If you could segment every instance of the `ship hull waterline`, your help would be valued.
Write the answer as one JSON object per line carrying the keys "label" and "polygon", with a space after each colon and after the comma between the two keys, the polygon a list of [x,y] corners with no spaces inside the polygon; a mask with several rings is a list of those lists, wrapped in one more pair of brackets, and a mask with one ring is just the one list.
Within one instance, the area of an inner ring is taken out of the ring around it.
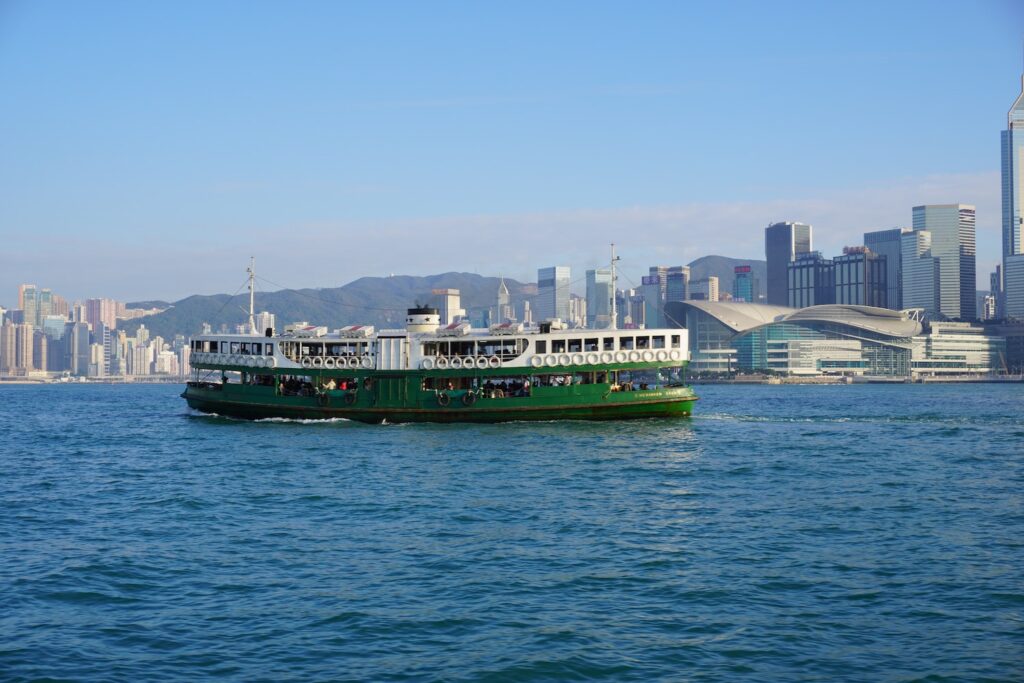
{"label": "ship hull waterline", "polygon": [[640,392],[605,392],[598,397],[576,396],[540,398],[482,398],[466,406],[462,396],[453,393],[449,405],[436,405],[436,396],[423,400],[418,406],[402,405],[374,405],[376,397],[360,391],[350,398],[342,391],[316,396],[279,396],[267,391],[262,395],[246,390],[250,387],[227,385],[216,389],[189,386],[182,395],[189,407],[200,412],[247,420],[275,418],[310,420],[344,419],[367,423],[439,422],[444,423],[464,422],[487,423],[518,421],[587,420],[615,420],[690,416],[696,397],[688,390],[660,390]]}

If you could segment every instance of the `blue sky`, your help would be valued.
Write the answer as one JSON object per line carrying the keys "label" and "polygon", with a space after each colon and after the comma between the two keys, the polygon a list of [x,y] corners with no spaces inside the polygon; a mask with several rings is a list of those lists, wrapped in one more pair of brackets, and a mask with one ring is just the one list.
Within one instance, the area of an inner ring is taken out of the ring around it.
{"label": "blue sky", "polygon": [[999,254],[999,132],[1021,84],[1024,2],[690,3],[496,3],[0,2],[0,305],[10,305],[21,281],[51,287],[68,297],[169,298],[235,290],[251,253],[265,276],[288,286],[335,286],[364,275],[462,270],[532,279],[538,266],[564,262],[580,270],[603,263],[610,240],[619,243],[627,276],[635,279],[651,263],[682,264],[707,253],[763,259],[763,226],[776,219],[813,222],[816,246],[830,256],[871,229],[909,224],[913,204],[956,201],[978,205],[979,281],[984,283]]}

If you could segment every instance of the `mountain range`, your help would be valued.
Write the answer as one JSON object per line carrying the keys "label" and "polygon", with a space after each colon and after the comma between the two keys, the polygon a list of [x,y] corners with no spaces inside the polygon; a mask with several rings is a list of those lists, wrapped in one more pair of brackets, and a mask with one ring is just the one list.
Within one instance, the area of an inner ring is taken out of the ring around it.
{"label": "mountain range", "polygon": [[[451,288],[460,290],[462,306],[471,318],[478,319],[483,310],[495,304],[500,279],[469,273],[450,272],[431,276],[364,277],[340,287],[320,289],[289,289],[255,293],[255,310],[274,313],[279,327],[292,322],[306,321],[331,328],[353,324],[366,324],[384,328],[402,326],[406,310],[411,304],[434,302],[433,289]],[[154,335],[170,338],[177,334],[191,335],[201,331],[203,323],[210,323],[215,331],[224,323],[231,329],[248,319],[246,295],[194,295],[172,303],[153,301],[128,303],[129,308],[167,307],[162,313],[122,322],[120,327],[132,336],[142,323]],[[765,261],[734,259],[722,256],[705,256],[690,262],[691,280],[718,276],[720,291],[731,292],[734,266],[750,265],[761,282],[765,282]],[[514,306],[525,300],[532,301],[536,294],[536,285],[505,278]]]}

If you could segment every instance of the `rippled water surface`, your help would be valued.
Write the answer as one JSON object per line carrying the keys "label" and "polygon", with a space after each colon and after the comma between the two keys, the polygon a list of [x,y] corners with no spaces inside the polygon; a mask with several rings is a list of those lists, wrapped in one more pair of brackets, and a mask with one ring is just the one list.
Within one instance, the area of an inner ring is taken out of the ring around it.
{"label": "rippled water surface", "polygon": [[1024,386],[702,387],[693,419],[588,424],[579,422],[482,426],[267,422],[250,423],[190,414],[172,386],[19,386],[0,389],[0,679],[143,680],[534,680],[865,681],[1024,680]]}

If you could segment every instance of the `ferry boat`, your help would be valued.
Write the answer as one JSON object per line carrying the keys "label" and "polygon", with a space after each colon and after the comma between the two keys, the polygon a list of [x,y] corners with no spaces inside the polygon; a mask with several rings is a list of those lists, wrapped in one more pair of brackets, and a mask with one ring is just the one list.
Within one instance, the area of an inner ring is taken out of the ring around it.
{"label": "ferry boat", "polygon": [[697,397],[683,381],[688,358],[686,329],[570,329],[559,319],[551,319],[531,328],[511,321],[476,330],[466,321],[442,325],[438,309],[418,306],[407,311],[404,328],[375,330],[372,326],[352,325],[335,330],[303,323],[289,325],[279,334],[268,328],[263,336],[206,334],[190,339],[192,375],[182,396],[194,410],[245,419],[278,418],[315,419],[344,418],[362,422],[489,422],[568,419],[596,420],[690,415]]}

